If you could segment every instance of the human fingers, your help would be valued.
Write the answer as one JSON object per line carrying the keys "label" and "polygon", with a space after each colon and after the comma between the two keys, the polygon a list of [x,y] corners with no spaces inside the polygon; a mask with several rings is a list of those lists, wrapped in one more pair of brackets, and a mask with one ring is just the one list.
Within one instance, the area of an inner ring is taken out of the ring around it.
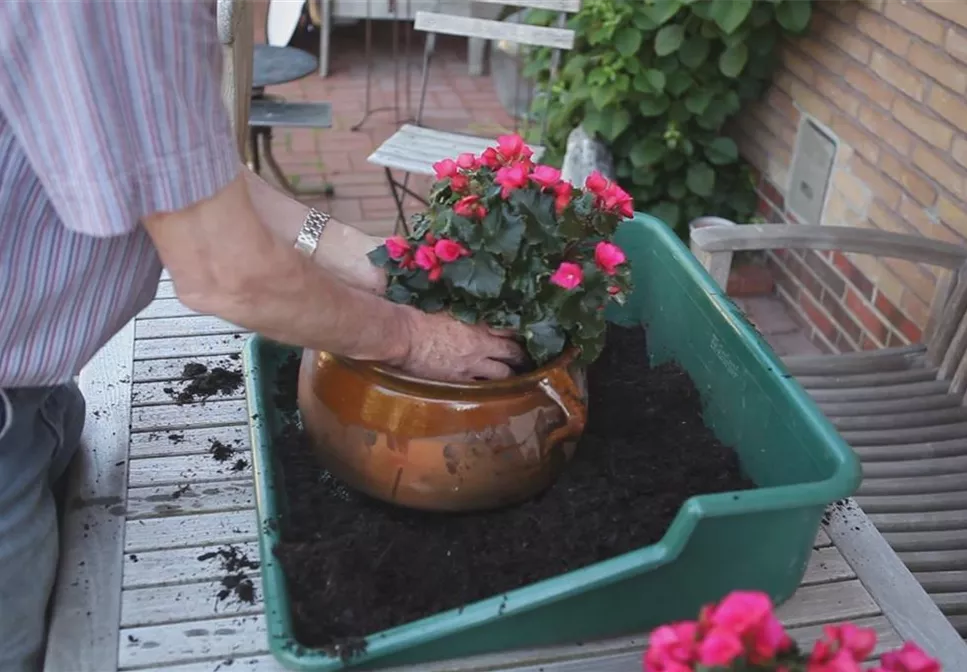
{"label": "human fingers", "polygon": [[513,371],[510,366],[501,362],[490,359],[481,359],[469,368],[468,373],[472,378],[479,379],[497,380],[509,378],[513,375]]}
{"label": "human fingers", "polygon": [[525,360],[525,353],[523,348],[517,341],[504,337],[488,336],[484,342],[481,354],[485,355],[488,358],[501,361],[510,364],[522,364]]}

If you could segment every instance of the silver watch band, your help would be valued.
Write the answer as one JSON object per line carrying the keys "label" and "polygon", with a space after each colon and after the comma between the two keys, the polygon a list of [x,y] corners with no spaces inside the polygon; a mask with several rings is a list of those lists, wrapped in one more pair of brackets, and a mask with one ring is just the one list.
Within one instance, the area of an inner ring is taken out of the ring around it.
{"label": "silver watch band", "polygon": [[321,212],[314,208],[310,208],[297,237],[294,247],[299,251],[309,257],[313,256],[318,246],[319,239],[330,219],[330,215]]}

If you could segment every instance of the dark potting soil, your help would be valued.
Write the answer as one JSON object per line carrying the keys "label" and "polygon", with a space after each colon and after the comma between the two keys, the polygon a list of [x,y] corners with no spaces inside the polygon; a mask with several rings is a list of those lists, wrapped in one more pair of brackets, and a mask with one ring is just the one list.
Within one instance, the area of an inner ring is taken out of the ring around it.
{"label": "dark potting soil", "polygon": [[226,573],[221,580],[221,589],[217,594],[217,599],[221,601],[233,596],[239,601],[249,604],[254,604],[255,594],[254,583],[244,570],[259,570],[260,562],[250,560],[246,554],[236,547],[231,545],[198,556],[198,561],[208,561],[216,558],[220,560],[222,568]]}
{"label": "dark potting soil", "polygon": [[165,387],[164,391],[175,399],[177,403],[183,404],[206,399],[217,394],[228,395],[237,391],[242,385],[242,371],[229,370],[222,367],[214,367],[210,370],[203,364],[196,362],[189,362],[184,367],[181,378],[190,382],[178,392],[172,387]]}
{"label": "dark potting soil", "polygon": [[[700,398],[690,378],[675,363],[648,368],[644,330],[611,327],[605,352],[589,369],[589,422],[572,462],[550,490],[524,504],[494,512],[460,515],[423,513],[386,505],[348,490],[317,465],[301,430],[293,421],[284,426],[275,444],[285,481],[289,515],[280,521],[282,539],[275,550],[287,578],[296,634],[299,644],[338,652],[368,634],[492,596],[622,554],[660,540],[685,499],[698,494],[749,489],[756,486],[741,475],[735,452],[719,443],[703,424]],[[278,399],[293,418],[299,359],[294,357],[279,369]]]}

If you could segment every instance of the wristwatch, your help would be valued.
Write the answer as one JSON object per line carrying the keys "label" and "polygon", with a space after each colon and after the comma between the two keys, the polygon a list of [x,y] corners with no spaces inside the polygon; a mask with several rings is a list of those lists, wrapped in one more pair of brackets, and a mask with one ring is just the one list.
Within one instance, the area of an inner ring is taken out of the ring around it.
{"label": "wristwatch", "polygon": [[294,246],[300,252],[311,258],[314,254],[318,246],[319,240],[324,230],[330,219],[330,215],[321,212],[314,208],[310,208],[296,239]]}

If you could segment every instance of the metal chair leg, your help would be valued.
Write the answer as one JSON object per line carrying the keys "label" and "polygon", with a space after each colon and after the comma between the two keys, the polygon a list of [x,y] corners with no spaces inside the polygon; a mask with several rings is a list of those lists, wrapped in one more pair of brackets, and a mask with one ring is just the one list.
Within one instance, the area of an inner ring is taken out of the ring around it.
{"label": "metal chair leg", "polygon": [[301,189],[285,176],[284,172],[277,162],[272,152],[272,128],[259,129],[259,135],[262,139],[262,146],[261,157],[278,183],[294,197],[308,197],[333,196],[333,191],[331,185],[325,184],[321,188],[309,189]]}
{"label": "metal chair leg", "polygon": [[385,172],[396,207],[398,215],[394,227],[394,234],[398,234],[401,228],[407,234],[409,234],[409,230],[406,224],[406,216],[404,206],[405,192],[398,189],[398,184],[393,177],[392,172],[389,168],[384,168]]}

